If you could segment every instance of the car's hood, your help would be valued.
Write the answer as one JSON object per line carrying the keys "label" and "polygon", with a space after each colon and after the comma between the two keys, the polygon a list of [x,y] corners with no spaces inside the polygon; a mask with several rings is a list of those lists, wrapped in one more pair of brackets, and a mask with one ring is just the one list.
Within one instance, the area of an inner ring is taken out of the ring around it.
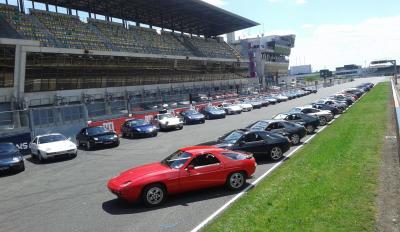
{"label": "car's hood", "polygon": [[172,118],[171,118],[160,120],[159,122],[163,124],[168,124],[166,123],[171,124],[178,124],[180,123],[180,119],[176,117]]}
{"label": "car's hood", "polygon": [[212,110],[207,112],[210,112],[208,113],[215,114],[225,114],[225,111],[223,110]]}
{"label": "car's hood", "polygon": [[66,141],[51,142],[53,143],[40,144],[38,145],[38,149],[46,152],[56,152],[63,151],[67,150],[76,149],[76,145],[70,141],[68,140],[64,140]]}
{"label": "car's hood", "polygon": [[240,106],[244,108],[250,108],[253,106],[251,104],[245,103],[240,103]]}
{"label": "car's hood", "polygon": [[162,164],[159,162],[156,163],[153,163],[137,167],[127,170],[123,172],[118,176],[113,178],[113,182],[114,181],[118,184],[122,184],[126,182],[127,181],[131,181],[133,182],[140,179],[168,173],[173,171],[171,170],[174,170],[167,166]]}
{"label": "car's hood", "polygon": [[236,105],[233,105],[229,106],[223,107],[230,110],[241,110],[240,106]]}
{"label": "car's hood", "polygon": [[149,130],[153,130],[154,128],[154,126],[149,124],[148,125],[136,126],[132,127],[132,129],[139,130],[147,131]]}
{"label": "car's hood", "polygon": [[8,152],[0,153],[0,161],[3,160],[7,160],[11,159],[15,157],[19,157],[22,155],[18,152],[12,151],[14,152]]}
{"label": "car's hood", "polygon": [[195,114],[187,115],[187,117],[197,119],[204,118],[204,115],[199,113],[200,114]]}

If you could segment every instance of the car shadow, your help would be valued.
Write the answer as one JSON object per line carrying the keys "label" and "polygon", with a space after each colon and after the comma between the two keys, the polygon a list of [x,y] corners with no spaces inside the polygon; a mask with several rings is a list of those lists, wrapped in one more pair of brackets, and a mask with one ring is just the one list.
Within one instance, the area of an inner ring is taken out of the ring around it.
{"label": "car shadow", "polygon": [[36,165],[42,165],[54,163],[58,163],[67,161],[75,159],[77,157],[71,157],[67,155],[61,155],[63,156],[59,156],[51,158],[45,159],[47,160],[39,161],[38,159],[31,157],[26,157],[25,160]]}
{"label": "car shadow", "polygon": [[4,171],[0,171],[0,179],[3,178],[14,176],[19,174],[23,172],[23,171],[7,170],[2,170]]}
{"label": "car shadow", "polygon": [[[223,187],[215,187],[217,188],[206,189],[170,196],[169,195],[164,204],[158,207],[147,207],[140,202],[132,203],[126,202],[122,200],[116,198],[102,203],[102,209],[109,214],[114,215],[134,214],[152,211],[178,206],[188,206],[192,203],[204,201],[212,199],[235,195],[240,192],[236,191],[230,191]],[[245,187],[251,184],[247,183]]]}

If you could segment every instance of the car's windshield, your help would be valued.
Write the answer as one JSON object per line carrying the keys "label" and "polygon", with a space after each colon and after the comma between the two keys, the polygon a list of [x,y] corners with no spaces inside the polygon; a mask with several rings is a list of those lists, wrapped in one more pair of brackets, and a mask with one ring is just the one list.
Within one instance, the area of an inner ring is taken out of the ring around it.
{"label": "car's windshield", "polygon": [[147,122],[145,120],[141,119],[136,119],[138,120],[133,120],[128,122],[127,124],[132,127],[139,126],[143,126],[147,124]]}
{"label": "car's windshield", "polygon": [[17,150],[17,149],[13,144],[9,144],[5,143],[6,144],[0,144],[0,155],[4,154],[5,153],[12,152],[16,152]]}
{"label": "car's windshield", "polygon": [[181,168],[192,156],[190,153],[182,151],[178,151],[169,156],[161,162],[161,163],[170,167],[170,168],[177,169]]}
{"label": "car's windshield", "polygon": [[184,113],[188,115],[193,115],[199,113],[195,110],[189,110]]}
{"label": "car's windshield", "polygon": [[251,129],[254,130],[265,130],[265,128],[267,128],[269,124],[268,122],[264,121],[260,121],[256,123],[251,126]]}
{"label": "car's windshield", "polygon": [[101,134],[107,133],[109,132],[106,128],[102,127],[91,127],[93,128],[88,128],[87,131],[89,136]]}
{"label": "car's windshield", "polygon": [[218,108],[214,106],[211,106],[206,108],[208,111],[215,111],[220,110]]}
{"label": "car's windshield", "polygon": [[38,138],[38,144],[43,144],[55,142],[64,141],[68,139],[65,136],[61,135],[49,135],[47,136],[43,136]]}
{"label": "car's windshield", "polygon": [[279,114],[275,116],[274,115],[273,119],[284,119],[288,116],[285,114]]}
{"label": "car's windshield", "polygon": [[174,117],[170,114],[162,114],[164,115],[159,115],[159,119],[162,120],[172,118]]}
{"label": "car's windshield", "polygon": [[302,109],[300,108],[294,108],[293,107],[292,112],[301,112]]}
{"label": "car's windshield", "polygon": [[227,143],[235,143],[242,137],[243,133],[242,131],[235,131],[230,133],[229,133],[225,135],[220,138],[219,137],[219,141]]}

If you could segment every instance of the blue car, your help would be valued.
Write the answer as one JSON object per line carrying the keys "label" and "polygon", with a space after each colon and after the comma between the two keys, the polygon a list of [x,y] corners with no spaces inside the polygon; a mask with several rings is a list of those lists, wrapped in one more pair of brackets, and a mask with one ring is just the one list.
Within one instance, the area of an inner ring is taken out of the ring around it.
{"label": "blue car", "polygon": [[25,170],[25,168],[23,156],[15,146],[11,143],[0,143],[0,171],[12,170],[13,171],[21,172]]}
{"label": "blue car", "polygon": [[208,120],[213,119],[219,119],[224,118],[226,117],[226,113],[225,110],[219,108],[214,106],[207,106],[201,110],[201,113],[204,114],[206,119]]}
{"label": "blue car", "polygon": [[184,111],[179,114],[182,116],[185,125],[186,124],[192,124],[205,123],[205,115],[204,115],[193,109],[189,109],[189,110]]}
{"label": "blue car", "polygon": [[152,137],[156,137],[158,133],[158,128],[152,124],[142,119],[133,119],[126,121],[121,127],[121,129],[122,137],[135,138]]}

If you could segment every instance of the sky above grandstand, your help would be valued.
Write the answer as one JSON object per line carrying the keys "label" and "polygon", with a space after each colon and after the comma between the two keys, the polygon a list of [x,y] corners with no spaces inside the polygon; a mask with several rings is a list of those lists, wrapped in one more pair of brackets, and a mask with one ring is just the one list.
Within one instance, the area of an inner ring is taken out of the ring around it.
{"label": "sky above grandstand", "polygon": [[237,32],[236,37],[244,38],[255,37],[263,33],[267,35],[276,34],[296,34],[296,46],[291,55],[291,65],[312,64],[314,70],[325,68],[332,68],[346,64],[353,64],[364,65],[375,59],[400,59],[400,0],[394,0],[319,0],[253,0],[249,1],[233,0],[203,0],[212,4],[260,23],[260,26]]}

